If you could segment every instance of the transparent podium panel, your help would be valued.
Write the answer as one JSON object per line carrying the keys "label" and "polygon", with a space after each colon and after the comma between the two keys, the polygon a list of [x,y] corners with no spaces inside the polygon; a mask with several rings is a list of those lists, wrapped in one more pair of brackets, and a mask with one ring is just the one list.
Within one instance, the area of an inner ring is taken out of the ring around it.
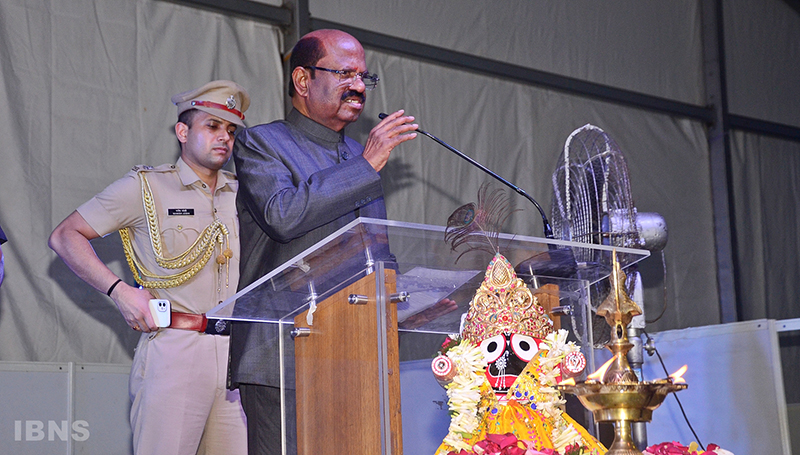
{"label": "transparent podium panel", "polygon": [[[284,453],[308,455],[355,453],[403,454],[433,453],[446,432],[449,419],[445,392],[434,379],[429,365],[447,335],[458,333],[463,316],[494,254],[483,251],[454,251],[444,240],[445,227],[359,218],[248,286],[206,314],[211,319],[225,319],[278,325],[277,355],[281,357],[283,436]],[[499,235],[499,252],[506,257],[559,327],[569,330],[571,336],[584,350],[590,369],[594,369],[593,361],[590,286],[611,274],[612,247],[506,234]],[[648,251],[616,248],[617,258],[623,268],[648,257]],[[444,424],[444,435],[436,432]]]}

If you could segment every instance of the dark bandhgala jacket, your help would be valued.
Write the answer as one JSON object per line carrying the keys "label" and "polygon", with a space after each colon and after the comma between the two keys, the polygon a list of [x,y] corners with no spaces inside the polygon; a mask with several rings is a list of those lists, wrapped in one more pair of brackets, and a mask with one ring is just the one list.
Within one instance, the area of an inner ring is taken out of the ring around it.
{"label": "dark bandhgala jacket", "polygon": [[[358,217],[387,218],[380,176],[362,156],[363,146],[342,133],[331,130],[292,110],[285,120],[247,128],[237,135],[233,155],[240,184],[237,203],[240,225],[241,256],[239,289],[242,289]],[[278,329],[276,324],[238,322],[232,326],[230,348],[230,387],[237,387],[240,383],[273,386],[279,386],[278,349]],[[236,302],[236,308],[252,305],[281,306],[281,301],[262,302],[255,297],[249,303],[246,298]]]}

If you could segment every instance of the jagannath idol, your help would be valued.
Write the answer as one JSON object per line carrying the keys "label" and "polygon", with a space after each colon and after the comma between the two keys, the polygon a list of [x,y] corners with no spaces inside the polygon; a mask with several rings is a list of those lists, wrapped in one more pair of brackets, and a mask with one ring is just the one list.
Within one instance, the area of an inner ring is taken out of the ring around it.
{"label": "jagannath idol", "polygon": [[450,430],[435,455],[500,453],[529,454],[606,454],[606,449],[580,425],[564,412],[564,399],[553,387],[564,377],[578,376],[585,368],[585,359],[575,344],[567,341],[567,331],[553,329],[553,322],[525,283],[517,277],[512,266],[505,257],[497,252],[487,268],[483,282],[470,303],[470,308],[463,321],[460,335],[446,341],[440,355],[433,360],[432,368],[437,379],[447,390],[451,419]]}

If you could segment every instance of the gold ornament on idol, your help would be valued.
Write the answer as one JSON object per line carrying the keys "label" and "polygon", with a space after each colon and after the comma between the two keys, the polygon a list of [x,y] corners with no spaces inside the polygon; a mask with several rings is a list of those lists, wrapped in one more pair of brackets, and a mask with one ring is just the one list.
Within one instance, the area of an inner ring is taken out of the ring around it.
{"label": "gold ornament on idol", "polygon": [[476,344],[487,338],[504,333],[515,333],[543,339],[554,330],[552,321],[538,301],[522,280],[518,278],[512,266],[505,257],[497,253],[488,266],[483,282],[473,298],[465,320],[462,337]]}
{"label": "gold ornament on idol", "polygon": [[221,250],[224,242],[225,249],[216,259],[217,265],[228,264],[233,255],[229,246],[228,229],[219,219],[215,219],[212,223],[208,225],[189,248],[178,256],[171,258],[164,257],[161,236],[154,200],[150,186],[143,172],[138,172],[141,182],[143,205],[148,224],[148,230],[155,259],[158,265],[166,269],[185,269],[177,273],[166,275],[158,275],[150,271],[138,260],[133,249],[130,228],[124,228],[119,231],[127,261],[137,283],[146,288],[154,288],[165,289],[179,286],[193,277],[207,264],[214,252],[218,242]]}

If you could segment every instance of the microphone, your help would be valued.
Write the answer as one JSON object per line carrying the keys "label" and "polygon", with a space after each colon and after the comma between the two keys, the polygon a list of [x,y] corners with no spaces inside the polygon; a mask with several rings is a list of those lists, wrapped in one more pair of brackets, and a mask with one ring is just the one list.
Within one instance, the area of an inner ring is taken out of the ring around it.
{"label": "microphone", "polygon": [[[549,239],[554,238],[551,226],[542,208],[536,200],[535,200],[522,189],[503,178],[480,163],[431,134],[419,128],[416,131],[428,137],[457,155],[496,179],[530,201],[536,208],[542,217],[544,236]],[[381,113],[377,116],[381,119],[385,118],[389,115]]]}

